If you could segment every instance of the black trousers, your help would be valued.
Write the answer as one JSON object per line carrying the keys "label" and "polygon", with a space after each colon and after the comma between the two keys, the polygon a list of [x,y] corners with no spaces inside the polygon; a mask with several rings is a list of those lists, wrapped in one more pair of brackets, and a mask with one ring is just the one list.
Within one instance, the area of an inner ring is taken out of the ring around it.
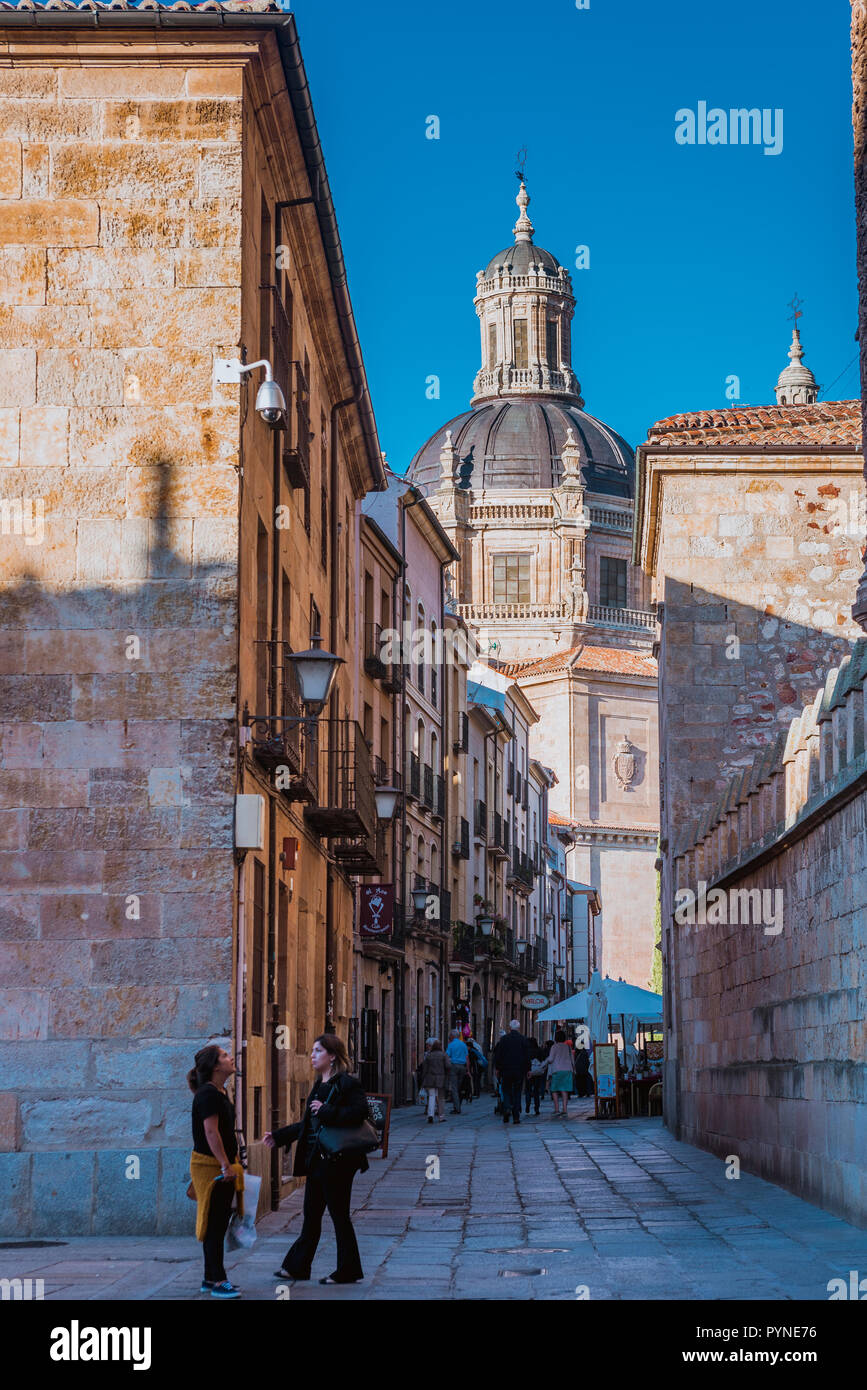
{"label": "black trousers", "polygon": [[534,1105],[535,1113],[539,1113],[541,1099],[544,1094],[545,1076],[541,1075],[537,1077],[526,1077],[524,1084],[525,1108],[529,1114],[531,1101]]}
{"label": "black trousers", "polygon": [[510,1110],[515,1120],[520,1120],[521,1100],[524,1078],[522,1074],[503,1074],[501,1078],[505,1116]]}
{"label": "black trousers", "polygon": [[216,1283],[223,1282],[227,1277],[224,1264],[224,1241],[230,1218],[235,1189],[234,1181],[218,1179],[213,1183],[210,1198],[206,1231],[203,1243],[204,1265],[204,1280]]}
{"label": "black trousers", "polygon": [[352,1183],[357,1170],[353,1161],[338,1157],[327,1159],[317,1157],[312,1160],[306,1179],[302,1230],[284,1259],[283,1266],[293,1278],[309,1279],[313,1260],[320,1240],[323,1213],[327,1209],[334,1225],[337,1247],[337,1265],[331,1276],[338,1282],[349,1282],[363,1278],[363,1274],[357,1242],[350,1216],[350,1206]]}

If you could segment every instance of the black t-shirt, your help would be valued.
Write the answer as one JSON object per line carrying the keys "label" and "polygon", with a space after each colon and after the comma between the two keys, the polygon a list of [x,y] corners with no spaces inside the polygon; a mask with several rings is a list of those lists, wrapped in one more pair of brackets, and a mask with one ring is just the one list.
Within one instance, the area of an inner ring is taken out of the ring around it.
{"label": "black t-shirt", "polygon": [[196,1091],[192,1104],[192,1119],[193,1147],[196,1152],[213,1156],[205,1133],[204,1122],[208,1117],[217,1116],[219,1133],[229,1162],[234,1162],[237,1156],[238,1146],[235,1131],[235,1109],[229,1098],[212,1083],[208,1081]]}

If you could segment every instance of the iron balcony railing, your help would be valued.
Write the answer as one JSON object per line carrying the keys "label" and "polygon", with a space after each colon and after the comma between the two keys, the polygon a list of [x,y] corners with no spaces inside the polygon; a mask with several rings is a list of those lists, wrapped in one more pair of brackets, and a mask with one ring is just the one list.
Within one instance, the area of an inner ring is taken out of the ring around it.
{"label": "iron balcony railing", "polygon": [[352,719],[327,719],[319,722],[318,773],[318,802],[305,808],[305,818],[316,834],[327,838],[365,836],[374,837],[377,828],[373,772],[369,750],[360,726]]}
{"label": "iron balcony railing", "polygon": [[468,860],[470,857],[470,829],[468,821],[464,818],[460,817],[457,826],[457,834],[452,847],[452,852],[457,858]]}
{"label": "iron balcony railing", "polygon": [[415,754],[411,752],[410,756],[409,779],[409,788],[408,792],[409,796],[417,800],[419,799],[421,786],[421,765],[419,757]]}
{"label": "iron balcony railing", "polygon": [[467,712],[459,712],[458,723],[457,738],[453,745],[453,751],[457,754],[467,753],[469,749],[469,720]]}
{"label": "iron balcony railing", "polygon": [[433,781],[433,808],[434,814],[441,818],[444,814],[445,802],[445,785],[444,780],[440,775],[435,775]]}
{"label": "iron balcony railing", "polygon": [[474,833],[477,838],[483,839],[487,839],[487,808],[484,801],[476,800],[474,807]]}
{"label": "iron balcony railing", "polygon": [[452,961],[472,965],[475,958],[475,931],[473,927],[463,922],[455,922],[452,927],[450,956]]}
{"label": "iron balcony railing", "polygon": [[380,624],[372,623],[366,623],[364,630],[364,670],[372,679],[382,679],[387,675],[388,665],[382,658],[382,629]]}
{"label": "iron balcony railing", "polygon": [[434,804],[434,776],[432,767],[426,764],[423,768],[423,787],[422,800],[424,805],[433,810]]}

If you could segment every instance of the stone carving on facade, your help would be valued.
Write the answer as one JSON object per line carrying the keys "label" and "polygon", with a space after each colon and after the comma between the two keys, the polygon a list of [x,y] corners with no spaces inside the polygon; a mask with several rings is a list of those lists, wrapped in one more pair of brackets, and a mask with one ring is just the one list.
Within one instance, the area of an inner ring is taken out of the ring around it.
{"label": "stone carving on facade", "polygon": [[577,554],[570,569],[571,580],[569,601],[570,605],[570,617],[577,622],[586,622],[589,608],[589,601],[585,583],[586,572],[580,558]]}
{"label": "stone carving on facade", "polygon": [[617,748],[613,761],[613,769],[620,789],[629,791],[635,776],[636,768],[635,747],[631,743],[628,736],[624,734]]}

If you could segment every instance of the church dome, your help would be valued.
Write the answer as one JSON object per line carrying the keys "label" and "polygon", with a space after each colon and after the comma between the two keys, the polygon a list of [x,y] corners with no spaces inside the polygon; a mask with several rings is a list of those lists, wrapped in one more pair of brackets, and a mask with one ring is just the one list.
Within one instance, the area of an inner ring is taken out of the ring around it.
{"label": "church dome", "polygon": [[580,473],[587,491],[624,499],[634,498],[634,459],[630,447],[620,435],[576,405],[556,399],[515,397],[480,403],[445,424],[422,447],[411,462],[408,477],[427,493],[437,490],[442,469],[440,455],[448,430],[459,460],[473,455],[472,491],[521,488],[547,490],[558,487],[564,475],[560,458],[570,427],[580,455]]}
{"label": "church dome", "polygon": [[534,266],[553,276],[558,275],[560,269],[559,262],[552,254],[529,241],[517,241],[494,256],[482,273],[485,280],[495,277],[499,269],[508,267],[512,275],[522,275],[530,273]]}

